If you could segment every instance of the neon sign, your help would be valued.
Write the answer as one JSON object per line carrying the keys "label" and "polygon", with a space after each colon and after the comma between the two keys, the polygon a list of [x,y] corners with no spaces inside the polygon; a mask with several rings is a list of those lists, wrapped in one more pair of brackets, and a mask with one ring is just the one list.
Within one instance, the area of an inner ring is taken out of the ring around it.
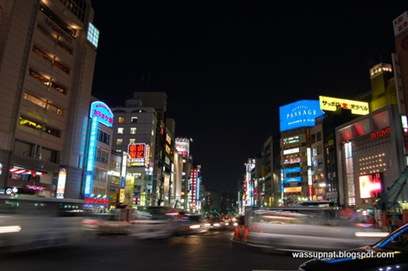
{"label": "neon sign", "polygon": [[280,132],[293,129],[301,127],[311,127],[315,126],[315,119],[320,116],[324,115],[324,112],[320,109],[319,100],[303,100],[279,107],[280,127]]}
{"label": "neon sign", "polygon": [[370,135],[370,139],[375,139],[381,137],[387,136],[391,134],[391,128],[389,127],[387,128],[385,128],[371,133]]}
{"label": "neon sign", "polygon": [[99,101],[91,103],[90,117],[93,118],[97,118],[100,123],[105,125],[108,127],[112,127],[113,125],[113,114],[109,107],[104,103]]}

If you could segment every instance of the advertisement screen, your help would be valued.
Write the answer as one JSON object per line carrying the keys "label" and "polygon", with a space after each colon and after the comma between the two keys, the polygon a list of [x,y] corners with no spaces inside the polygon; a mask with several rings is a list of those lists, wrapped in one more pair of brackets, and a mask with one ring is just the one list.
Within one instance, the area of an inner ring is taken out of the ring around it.
{"label": "advertisement screen", "polygon": [[375,173],[371,174],[359,176],[360,197],[362,199],[370,198],[374,198],[378,197],[378,194],[381,193],[382,189],[382,185],[383,179],[382,173]]}
{"label": "advertisement screen", "polygon": [[319,100],[302,100],[286,105],[280,107],[279,111],[280,121],[280,132],[284,131],[302,127],[311,127],[315,126],[315,119],[318,117],[323,115],[324,113],[320,108]]}
{"label": "advertisement screen", "polygon": [[190,140],[186,138],[176,138],[175,142],[175,146],[179,154],[184,157],[189,157],[189,154]]}

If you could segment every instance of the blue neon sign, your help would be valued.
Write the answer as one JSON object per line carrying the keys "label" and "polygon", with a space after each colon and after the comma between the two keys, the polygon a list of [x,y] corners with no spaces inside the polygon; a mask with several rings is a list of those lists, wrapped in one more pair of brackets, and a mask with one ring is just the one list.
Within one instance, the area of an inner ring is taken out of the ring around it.
{"label": "blue neon sign", "polygon": [[320,104],[319,100],[302,100],[286,105],[279,107],[280,123],[280,132],[284,131],[302,127],[311,127],[315,126],[315,119],[318,117],[323,115],[324,113],[320,108]]}

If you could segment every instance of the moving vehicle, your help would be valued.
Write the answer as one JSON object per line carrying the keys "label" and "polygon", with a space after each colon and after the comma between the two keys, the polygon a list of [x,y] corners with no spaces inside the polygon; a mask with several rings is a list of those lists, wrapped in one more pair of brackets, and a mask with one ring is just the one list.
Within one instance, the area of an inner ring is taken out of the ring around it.
{"label": "moving vehicle", "polygon": [[[401,270],[408,270],[408,224],[405,224],[382,239],[375,244],[352,249],[345,251],[337,251],[338,255],[332,255],[321,253],[309,255],[319,256],[305,262],[299,266],[298,271],[353,271],[371,271],[386,270],[390,271]],[[345,255],[340,255],[341,253]]]}
{"label": "moving vehicle", "polygon": [[22,196],[0,195],[0,252],[6,253],[8,252],[21,251],[56,246],[72,244],[89,236],[82,230],[81,225],[82,220],[86,215],[84,208],[85,201],[78,199],[62,199],[32,196]]}
{"label": "moving vehicle", "polygon": [[171,222],[179,215],[179,210],[174,208],[162,206],[148,206],[141,209],[137,210],[133,213],[131,221],[132,227],[131,231],[128,235],[140,239],[162,239],[171,237],[173,235],[173,231]]}
{"label": "moving vehicle", "polygon": [[301,251],[306,250],[313,251],[317,251],[337,249],[346,249],[373,243],[388,234],[380,229],[373,228],[371,224],[359,223],[353,223],[348,220],[341,219],[338,214],[340,210],[338,207],[326,206],[285,206],[283,207],[259,208],[248,208],[246,211],[243,225],[236,227],[234,234],[233,240],[246,243],[248,245],[270,250],[287,251]]}
{"label": "moving vehicle", "polygon": [[181,212],[178,216],[174,216],[171,222],[171,227],[172,235],[178,236],[179,235],[189,235],[206,233],[210,229],[210,225],[202,216],[198,214],[184,213]]}
{"label": "moving vehicle", "polygon": [[82,227],[83,229],[92,233],[100,235],[109,234],[125,234],[125,235],[130,233],[133,225],[129,221],[123,220],[118,215],[113,212],[108,213],[95,213],[90,215],[82,220]]}

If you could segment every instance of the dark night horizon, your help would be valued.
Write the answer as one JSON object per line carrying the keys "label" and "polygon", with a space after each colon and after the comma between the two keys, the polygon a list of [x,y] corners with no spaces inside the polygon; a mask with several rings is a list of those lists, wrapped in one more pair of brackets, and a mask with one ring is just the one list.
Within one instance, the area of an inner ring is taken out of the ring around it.
{"label": "dark night horizon", "polygon": [[176,124],[176,137],[192,138],[191,152],[195,163],[202,166],[203,183],[207,189],[230,192],[236,191],[237,183],[243,180],[246,161],[260,154],[262,146],[269,136],[279,134],[279,107],[299,100],[316,99],[321,95],[349,99],[370,91],[369,69],[380,62],[391,63],[391,55],[395,50],[392,20],[408,10],[406,1],[347,2],[322,4],[302,3],[296,5],[284,3],[277,5],[271,1],[198,2],[137,1],[132,8],[125,5],[112,7],[109,2],[93,1],[95,12],[94,25],[100,32],[94,77],[93,95],[111,107],[121,106],[138,91],[154,91],[165,92],[168,97],[168,117],[173,118]]}

